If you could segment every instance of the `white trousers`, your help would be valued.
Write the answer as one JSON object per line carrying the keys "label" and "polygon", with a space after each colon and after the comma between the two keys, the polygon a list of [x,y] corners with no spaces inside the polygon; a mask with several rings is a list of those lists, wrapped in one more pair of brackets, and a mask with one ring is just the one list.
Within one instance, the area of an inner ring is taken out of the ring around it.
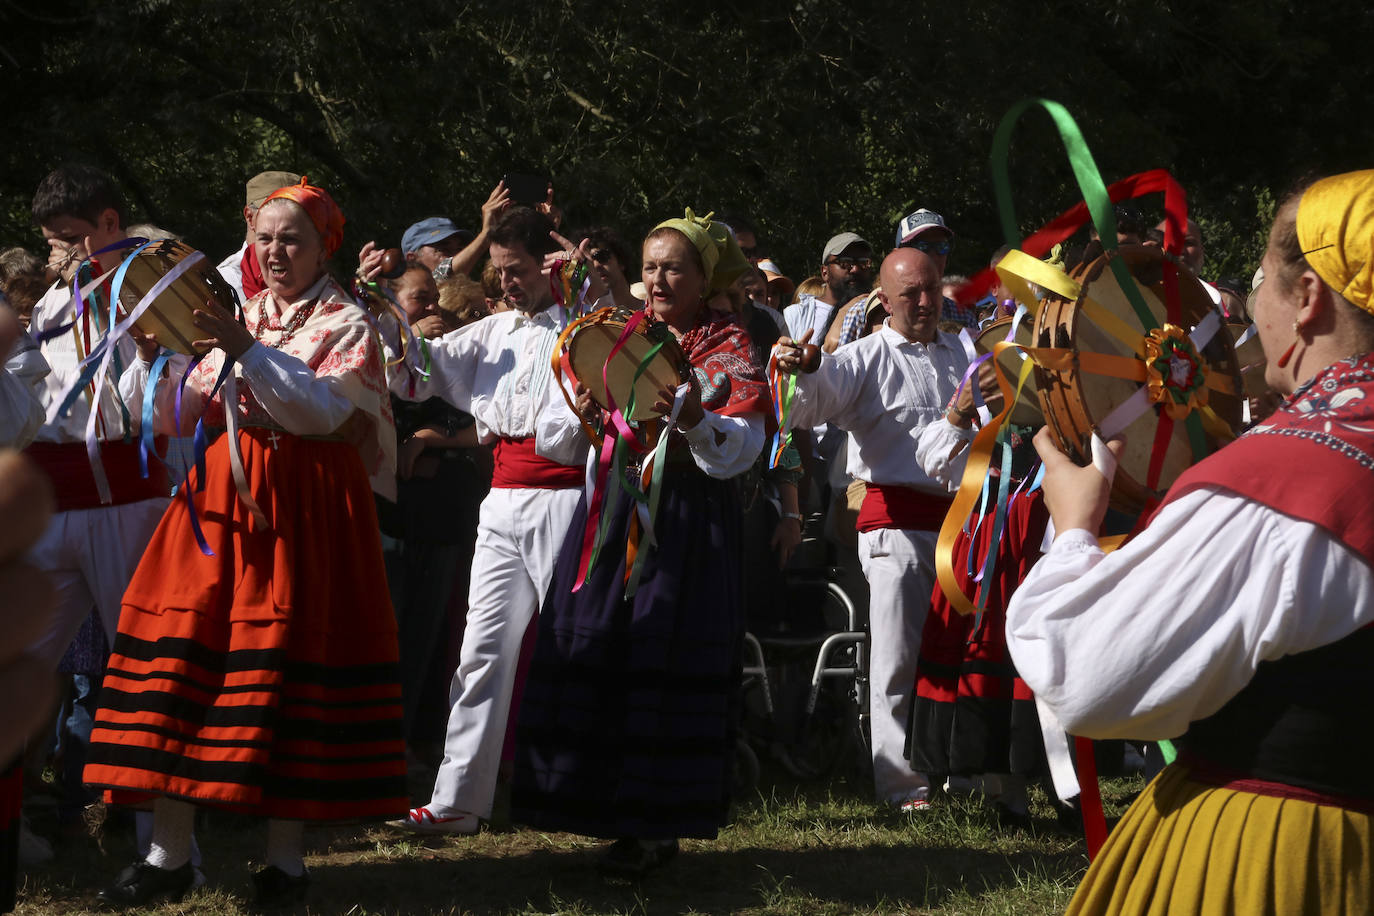
{"label": "white trousers", "polygon": [[56,512],[37,544],[30,550],[26,561],[47,574],[57,593],[57,608],[47,631],[28,651],[54,670],[94,606],[98,611],[111,647],[117,630],[122,597],[169,502],[168,498],[154,498],[122,505]]}
{"label": "white trousers", "polygon": [[582,489],[523,489],[493,488],[481,505],[471,576],[468,609],[459,662],[450,689],[450,711],[443,756],[429,805],[439,817],[462,811],[490,818],[522,640],[549,587],[558,555],[580,498]]}
{"label": "white trousers", "polygon": [[878,801],[898,802],[928,794],[928,783],[924,774],[913,771],[903,752],[923,628],[929,609],[935,575],[933,562],[938,532],[890,529],[859,533],[859,557],[869,585],[869,631],[870,717],[875,788]]}

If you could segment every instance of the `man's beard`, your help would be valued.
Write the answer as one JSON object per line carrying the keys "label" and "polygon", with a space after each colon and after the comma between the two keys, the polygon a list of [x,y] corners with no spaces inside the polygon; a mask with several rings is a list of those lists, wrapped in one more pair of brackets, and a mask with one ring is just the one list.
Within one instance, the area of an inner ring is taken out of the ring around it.
{"label": "man's beard", "polygon": [[871,286],[853,278],[849,278],[838,286],[832,285],[831,289],[832,295],[835,299],[837,304],[844,304],[859,296],[866,294],[870,291]]}

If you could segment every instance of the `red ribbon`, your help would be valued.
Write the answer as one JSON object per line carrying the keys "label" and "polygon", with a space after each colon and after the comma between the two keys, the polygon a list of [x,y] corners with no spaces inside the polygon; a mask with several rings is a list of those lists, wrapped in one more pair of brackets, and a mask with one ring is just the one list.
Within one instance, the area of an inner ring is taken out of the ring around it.
{"label": "red ribbon", "polygon": [[[1156,169],[1130,176],[1107,187],[1110,200],[1115,203],[1162,191],[1164,195],[1165,219],[1164,250],[1175,255],[1180,254],[1186,229],[1188,207],[1185,192],[1166,169]],[[1044,257],[1057,244],[1068,238],[1091,218],[1085,202],[1080,201],[1022,241],[1019,249],[1035,257]],[[989,267],[978,273],[956,292],[954,298],[961,305],[968,306],[980,300],[997,282],[995,268]]]}

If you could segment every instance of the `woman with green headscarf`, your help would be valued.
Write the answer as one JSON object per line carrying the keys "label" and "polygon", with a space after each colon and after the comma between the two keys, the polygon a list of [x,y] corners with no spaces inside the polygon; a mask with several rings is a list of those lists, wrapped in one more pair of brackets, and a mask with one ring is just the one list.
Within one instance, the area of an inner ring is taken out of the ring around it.
{"label": "woman with green headscarf", "polygon": [[1070,906],[1071,913],[1374,913],[1374,664],[1374,343],[1374,170],[1324,178],[1293,195],[1280,207],[1269,240],[1255,313],[1270,385],[1287,397],[1276,413],[1181,476],[1144,530],[1124,548],[1104,557],[1096,538],[1111,484],[1095,467],[1075,467],[1044,432],[1035,439],[1045,465],[1044,492],[1058,536],[1009,604],[1005,632],[1019,673],[1069,732],[1086,737],[1176,739],[1179,755],[1144,791],[1101,848]]}
{"label": "woman with green headscarf", "polygon": [[[771,401],[762,370],[751,358],[749,337],[732,316],[711,310],[707,301],[733,282],[748,265],[727,227],[688,212],[685,218],[664,221],[645,239],[642,258],[647,312],[670,329],[693,369],[669,438],[655,537],[632,597],[626,597],[626,552],[636,505],[619,487],[608,487],[603,547],[575,592],[588,514],[586,499],[576,515],[539,618],[539,633],[518,719],[513,817],[536,827],[615,839],[602,861],[603,872],[634,878],[674,857],[679,837],[714,837],[727,812],[743,622],[740,594],[739,508],[732,479],[747,470],[760,452]],[[656,409],[668,415],[676,397],[665,390]],[[578,403],[589,419],[600,419],[581,389]]]}

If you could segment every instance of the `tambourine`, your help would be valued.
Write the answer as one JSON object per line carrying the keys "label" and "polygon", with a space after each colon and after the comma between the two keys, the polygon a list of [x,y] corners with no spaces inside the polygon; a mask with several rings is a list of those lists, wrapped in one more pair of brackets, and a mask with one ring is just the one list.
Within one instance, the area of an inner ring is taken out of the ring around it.
{"label": "tambourine", "polygon": [[[211,299],[230,312],[235,311],[236,295],[208,258],[191,266],[156,297],[134,324],[142,333],[155,335],[159,344],[182,354],[195,355],[207,348],[194,348],[192,341],[206,338],[208,333],[194,324],[193,313]],[[159,281],[196,250],[178,239],[154,242],[131,257],[118,297],[126,312],[130,312]]]}
{"label": "tambourine", "polygon": [[1260,340],[1252,324],[1232,322],[1226,325],[1235,346],[1245,393],[1249,398],[1265,398],[1272,394],[1272,389],[1265,379],[1267,360]]}
{"label": "tambourine", "polygon": [[[1022,388],[1020,395],[1008,418],[1012,424],[1024,427],[1038,427],[1044,425],[1045,419],[1040,403],[1036,378],[1033,372]],[[974,338],[975,349],[981,354],[991,352],[995,344],[1006,340],[1013,321],[1013,317],[1004,317],[988,323]],[[1014,383],[1018,379],[1025,356],[1015,349],[1008,348],[1003,350],[997,360],[1003,375]],[[1019,323],[1012,341],[1026,347],[1032,344],[1032,332],[1030,319],[1026,318]],[[969,383],[976,384],[976,378]]]}
{"label": "tambourine", "polygon": [[618,307],[609,307],[592,312],[569,325],[560,338],[554,357],[564,373],[585,387],[598,405],[607,410],[618,408],[628,420],[648,420],[658,415],[653,409],[663,388],[675,388],[690,376],[690,364],[670,329],[644,312],[635,312]]}
{"label": "tambourine", "polygon": [[[1240,366],[1231,337],[1202,284],[1186,267],[1169,260],[1177,280],[1178,311],[1170,321],[1165,284],[1166,255],[1157,247],[1122,246],[1077,269],[1072,276],[1080,288],[1075,301],[1050,292],[1040,305],[1034,324],[1036,371],[1041,406],[1063,449],[1084,466],[1092,461],[1091,440],[1095,432],[1105,440],[1124,432],[1126,448],[1119,461],[1110,498],[1111,507],[1135,516],[1160,498],[1185,469],[1232,439],[1243,422]],[[1142,329],[1142,315],[1118,281],[1110,262],[1118,257],[1126,265],[1152,322]]]}

